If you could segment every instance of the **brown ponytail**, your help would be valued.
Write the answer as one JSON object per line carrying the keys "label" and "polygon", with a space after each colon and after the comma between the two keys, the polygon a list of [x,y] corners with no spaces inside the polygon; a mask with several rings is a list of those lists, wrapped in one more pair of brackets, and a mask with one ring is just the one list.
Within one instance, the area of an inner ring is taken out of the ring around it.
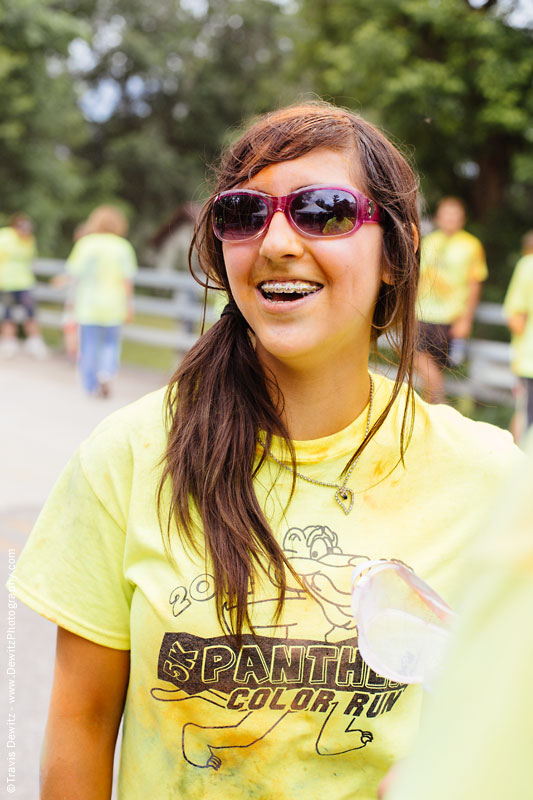
{"label": "brown ponytail", "polygon": [[265,459],[264,451],[255,466],[257,431],[266,431],[269,444],[274,430],[290,441],[283,423],[273,409],[264,373],[255,354],[246,322],[233,302],[216,323],[187,354],[173,378],[168,393],[168,410],[171,431],[160,490],[167,477],[171,478],[172,492],[171,508],[179,528],[184,531],[196,550],[190,507],[191,499],[201,516],[207,552],[210,556],[216,588],[216,604],[218,619],[222,622],[222,605],[227,601],[233,630],[239,638],[244,626],[253,627],[248,613],[247,598],[252,576],[258,568],[266,568],[280,590],[277,615],[281,612],[286,587],[285,558],[270,529],[255,495],[253,479]]}

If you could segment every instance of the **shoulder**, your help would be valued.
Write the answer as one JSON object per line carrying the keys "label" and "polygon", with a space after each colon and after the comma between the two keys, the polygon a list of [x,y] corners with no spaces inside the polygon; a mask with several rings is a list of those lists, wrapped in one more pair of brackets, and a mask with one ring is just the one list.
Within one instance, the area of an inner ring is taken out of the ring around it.
{"label": "shoulder", "polygon": [[138,440],[144,440],[148,436],[161,435],[165,430],[165,406],[167,387],[163,386],[133,402],[112,413],[97,425],[88,439],[84,441],[84,446],[95,448],[101,443],[106,442],[108,446],[128,442],[131,446],[135,446]]}
{"label": "shoulder", "polygon": [[110,233],[101,234],[102,240],[102,244],[113,247],[115,250],[120,251],[134,252],[134,249],[131,243],[125,238],[116,234]]}
{"label": "shoulder", "polygon": [[72,248],[69,259],[78,254],[82,252],[91,248],[93,244],[95,236],[94,234],[87,234],[82,237],[76,241]]}
{"label": "shoulder", "polygon": [[11,242],[15,235],[13,230],[9,227],[0,228],[0,241],[5,244]]}
{"label": "shoulder", "polygon": [[125,250],[132,253],[135,252],[133,246],[129,240],[124,238],[118,237],[116,238],[118,238],[120,242],[120,246]]}
{"label": "shoulder", "polygon": [[435,230],[423,236],[421,244],[423,249],[430,248],[437,246],[442,242],[443,236],[442,232],[438,230]]}
{"label": "shoulder", "polygon": [[106,256],[130,270],[134,270],[137,265],[137,261],[135,251],[131,243],[123,237],[110,233],[100,234],[100,241],[98,245],[100,252],[105,253]]}
{"label": "shoulder", "polygon": [[455,241],[459,243],[463,246],[467,246],[473,249],[477,250],[482,249],[482,244],[480,240],[475,236],[466,230],[462,230],[457,233],[454,236]]}
{"label": "shoulder", "polygon": [[527,274],[533,273],[533,254],[528,254],[521,257],[518,261],[515,267],[515,271],[522,273]]}
{"label": "shoulder", "polygon": [[111,246],[115,246],[115,238],[118,242],[121,238],[112,234],[94,233],[88,233],[81,237],[74,246],[73,252],[92,250],[106,251]]}
{"label": "shoulder", "polygon": [[423,268],[431,265],[445,246],[446,242],[443,233],[439,230],[434,230],[422,238],[421,245],[421,263]]}
{"label": "shoulder", "polygon": [[469,419],[448,405],[430,405],[416,395],[415,404],[415,418],[412,444],[423,451],[430,460],[437,459],[443,467],[447,465],[451,469],[455,467],[462,473],[469,470],[481,476],[490,473],[508,475],[518,460],[523,459],[523,454],[514,443],[510,433],[494,425]]}
{"label": "shoulder", "polygon": [[[427,404],[415,391],[414,396],[414,417],[411,438],[406,442],[405,465],[409,471],[430,476],[438,475],[440,479],[457,476],[471,476],[472,481],[491,475],[497,480],[499,475],[504,479],[519,461],[523,461],[525,457],[521,451],[514,443],[510,433],[494,425],[469,419],[450,406]],[[388,444],[396,450],[398,446],[408,389],[404,385],[387,419],[384,432],[378,439],[384,445]],[[391,380],[382,376],[374,376],[376,383],[376,398],[380,407],[384,407],[387,398],[391,395],[393,384]]]}
{"label": "shoulder", "polygon": [[153,470],[160,464],[166,444],[167,433],[165,409],[166,387],[162,387],[112,414],[102,421],[80,447],[80,460],[87,479],[96,487],[102,484],[131,482],[134,473]]}
{"label": "shoulder", "polygon": [[120,253],[121,257],[132,263],[134,265],[136,265],[137,259],[135,250],[131,242],[124,238],[116,236],[116,240],[117,238],[116,247],[117,253]]}

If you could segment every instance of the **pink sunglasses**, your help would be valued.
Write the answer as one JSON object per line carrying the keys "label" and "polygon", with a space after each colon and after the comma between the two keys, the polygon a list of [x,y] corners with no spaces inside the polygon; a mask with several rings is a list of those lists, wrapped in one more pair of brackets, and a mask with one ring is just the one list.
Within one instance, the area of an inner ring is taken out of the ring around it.
{"label": "pink sunglasses", "polygon": [[221,241],[232,242],[251,240],[264,235],[276,211],[282,211],[293,228],[303,235],[316,238],[345,236],[353,234],[365,223],[380,223],[380,211],[374,202],[355,189],[315,185],[305,187],[285,196],[275,197],[256,191],[244,189],[233,189],[219,193],[215,198],[213,206],[213,231]]}

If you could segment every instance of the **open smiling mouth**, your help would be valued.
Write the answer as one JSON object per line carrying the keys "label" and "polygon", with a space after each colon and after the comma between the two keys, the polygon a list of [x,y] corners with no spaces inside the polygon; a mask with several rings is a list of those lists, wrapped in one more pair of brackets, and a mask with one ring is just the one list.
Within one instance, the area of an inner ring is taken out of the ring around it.
{"label": "open smiling mouth", "polygon": [[258,287],[261,293],[265,299],[271,302],[291,302],[316,293],[322,289],[322,284],[313,282],[298,280],[293,281],[263,281]]}

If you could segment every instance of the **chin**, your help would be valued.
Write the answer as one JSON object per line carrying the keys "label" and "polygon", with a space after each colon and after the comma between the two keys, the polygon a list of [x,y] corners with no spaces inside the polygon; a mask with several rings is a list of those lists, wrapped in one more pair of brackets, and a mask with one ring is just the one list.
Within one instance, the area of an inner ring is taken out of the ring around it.
{"label": "chin", "polygon": [[335,361],[336,357],[331,348],[323,342],[310,342],[308,336],[304,341],[296,342],[272,343],[266,342],[261,344],[257,349],[259,359],[267,366],[273,366],[273,363],[279,364],[289,369],[300,370],[309,370],[313,371],[317,368],[321,369],[331,361]]}
{"label": "chin", "polygon": [[280,341],[277,337],[271,338],[263,336],[260,340],[256,335],[256,348],[257,354],[260,359],[275,359],[281,361],[288,360],[290,361],[301,356],[305,357],[311,353],[314,349],[310,345],[308,338],[304,341],[287,341],[287,339]]}

